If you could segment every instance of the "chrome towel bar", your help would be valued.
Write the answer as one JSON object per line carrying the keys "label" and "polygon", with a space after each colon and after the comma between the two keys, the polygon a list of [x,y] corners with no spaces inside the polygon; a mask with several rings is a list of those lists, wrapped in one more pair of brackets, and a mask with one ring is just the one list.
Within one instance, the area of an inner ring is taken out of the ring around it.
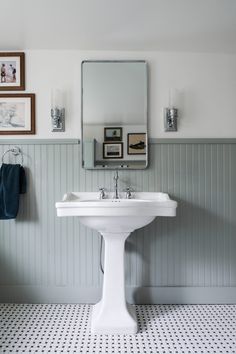
{"label": "chrome towel bar", "polygon": [[20,148],[16,146],[14,146],[14,147],[5,151],[2,156],[2,163],[4,163],[4,158],[7,153],[11,153],[15,156],[19,156],[20,154],[21,158],[21,164],[23,167],[23,154]]}

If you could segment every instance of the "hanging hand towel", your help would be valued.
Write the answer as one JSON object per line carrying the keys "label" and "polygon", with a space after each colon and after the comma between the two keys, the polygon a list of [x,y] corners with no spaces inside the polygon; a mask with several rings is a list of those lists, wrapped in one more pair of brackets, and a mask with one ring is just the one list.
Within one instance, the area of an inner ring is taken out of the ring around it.
{"label": "hanging hand towel", "polygon": [[0,170],[0,219],[12,219],[16,218],[18,212],[19,206],[19,194],[22,194],[26,192],[26,181],[25,170],[21,165],[17,164],[11,165],[13,164],[5,164],[3,163]]}

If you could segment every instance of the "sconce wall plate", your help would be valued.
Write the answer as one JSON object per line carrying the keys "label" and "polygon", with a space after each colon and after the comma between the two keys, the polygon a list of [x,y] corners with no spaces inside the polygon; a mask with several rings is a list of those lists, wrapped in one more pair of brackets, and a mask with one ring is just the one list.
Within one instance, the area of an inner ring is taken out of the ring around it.
{"label": "sconce wall plate", "polygon": [[52,108],[54,109],[51,109],[52,128],[52,132],[64,132],[65,130],[65,108],[60,109],[56,108]]}
{"label": "sconce wall plate", "polygon": [[166,132],[172,132],[177,131],[177,125],[178,109],[173,107],[171,108],[164,108],[164,128]]}

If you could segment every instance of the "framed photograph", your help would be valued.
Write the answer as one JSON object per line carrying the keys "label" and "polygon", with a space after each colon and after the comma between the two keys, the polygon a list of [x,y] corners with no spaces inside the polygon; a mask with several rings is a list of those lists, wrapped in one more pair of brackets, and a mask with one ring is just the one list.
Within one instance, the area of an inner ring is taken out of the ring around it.
{"label": "framed photograph", "polygon": [[120,127],[105,127],[104,130],[104,141],[122,141],[122,128]]}
{"label": "framed photograph", "polygon": [[0,52],[0,91],[7,91],[12,90],[16,91],[25,89],[25,62],[24,57],[25,59],[24,53],[20,52]]}
{"label": "framed photograph", "polygon": [[145,155],[146,153],[146,143],[147,145],[146,138],[146,133],[129,133],[127,139],[127,153],[130,155]]}
{"label": "framed photograph", "polygon": [[0,135],[29,134],[35,134],[35,94],[0,94]]}
{"label": "framed photograph", "polygon": [[118,159],[123,158],[123,143],[103,143],[103,158],[106,159]]}

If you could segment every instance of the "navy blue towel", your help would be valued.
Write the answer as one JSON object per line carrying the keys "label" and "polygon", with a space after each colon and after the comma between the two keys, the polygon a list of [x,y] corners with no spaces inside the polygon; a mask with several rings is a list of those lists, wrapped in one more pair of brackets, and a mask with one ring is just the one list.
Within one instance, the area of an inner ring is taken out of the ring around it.
{"label": "navy blue towel", "polygon": [[16,218],[18,212],[19,206],[19,194],[22,194],[26,192],[26,181],[25,170],[21,165],[17,164],[2,164],[0,171],[0,219],[12,219]]}

